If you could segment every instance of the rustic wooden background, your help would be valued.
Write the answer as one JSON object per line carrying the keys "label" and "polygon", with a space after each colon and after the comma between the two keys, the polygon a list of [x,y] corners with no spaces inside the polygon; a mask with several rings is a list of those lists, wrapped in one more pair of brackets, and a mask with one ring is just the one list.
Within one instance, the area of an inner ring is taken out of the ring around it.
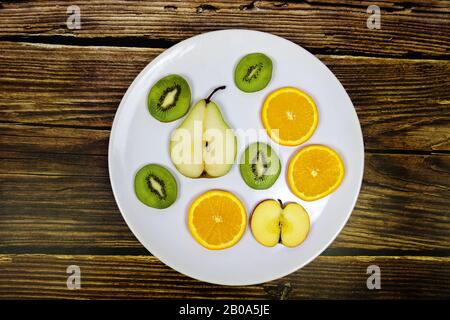
{"label": "rustic wooden background", "polygon": [[[59,0],[55,1],[0,1],[0,298],[261,298],[284,299],[309,298],[450,298],[450,2],[410,0],[380,1],[306,0],[299,3],[243,0],[211,1],[146,1]],[[204,32],[229,28],[245,28],[270,32],[298,43],[313,53],[333,71],[349,93],[361,121],[366,151],[364,182],[357,205],[345,229],[323,254],[306,267],[284,278],[266,284],[243,287],[225,287],[206,284],[181,275],[162,264],[142,247],[125,224],[114,201],[108,178],[107,147],[111,124],[118,105],[128,86],[141,69],[166,48],[188,37]],[[82,271],[82,290],[69,291],[66,287],[66,266],[78,264]],[[381,266],[382,290],[366,289],[366,269],[371,263]],[[378,4],[382,9],[381,30],[369,30],[366,26],[369,4]],[[74,4],[81,8],[81,30],[68,30],[66,8]]]}

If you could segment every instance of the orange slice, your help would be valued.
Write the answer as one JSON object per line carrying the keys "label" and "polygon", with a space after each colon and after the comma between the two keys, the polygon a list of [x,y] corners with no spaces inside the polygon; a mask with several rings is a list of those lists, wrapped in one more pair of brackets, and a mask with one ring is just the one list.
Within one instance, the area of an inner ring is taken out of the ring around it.
{"label": "orange slice", "polygon": [[301,199],[307,201],[312,201],[322,198],[336,190],[342,182],[345,171],[343,162],[337,152],[327,146],[319,145],[311,145],[301,149],[291,158],[288,168],[287,175],[288,183],[293,193]]}
{"label": "orange slice", "polygon": [[261,115],[263,124],[269,136],[276,142],[282,145],[291,146],[296,146],[306,141],[311,137],[318,125],[318,110],[312,98],[304,92],[296,88],[290,87],[284,87],[273,92],[266,98],[262,108]]}
{"label": "orange slice", "polygon": [[191,205],[188,212],[188,227],[194,239],[207,249],[218,250],[228,248],[236,244],[241,238],[246,228],[247,222],[247,214],[245,208],[240,199],[233,194],[229,192],[218,190],[211,190],[199,196]]}

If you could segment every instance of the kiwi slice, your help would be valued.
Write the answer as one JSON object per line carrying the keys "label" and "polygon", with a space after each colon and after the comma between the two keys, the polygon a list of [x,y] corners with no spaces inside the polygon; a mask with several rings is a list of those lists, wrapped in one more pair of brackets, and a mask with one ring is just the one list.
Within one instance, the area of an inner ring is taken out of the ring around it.
{"label": "kiwi slice", "polygon": [[174,203],[177,197],[177,184],[173,175],[165,168],[156,164],[147,164],[136,173],[134,185],[136,195],[141,202],[148,206],[159,209],[163,209],[168,207]]}
{"label": "kiwi slice", "polygon": [[190,106],[191,97],[191,93],[189,85],[185,79],[178,75],[173,74],[162,78],[153,85],[148,94],[148,109],[151,115],[156,119],[162,122],[171,122],[184,116],[187,112]]}
{"label": "kiwi slice", "polygon": [[281,167],[281,163],[279,158],[277,155],[269,145],[261,142],[255,142],[257,143],[250,144],[244,152],[240,164],[240,172],[243,179],[248,186],[254,189],[267,189],[272,186],[280,175]]}
{"label": "kiwi slice", "polygon": [[272,62],[269,57],[262,53],[252,53],[243,57],[239,62],[235,70],[235,83],[237,87],[241,90],[245,92],[255,92],[263,89],[267,86],[271,79],[272,75]]}

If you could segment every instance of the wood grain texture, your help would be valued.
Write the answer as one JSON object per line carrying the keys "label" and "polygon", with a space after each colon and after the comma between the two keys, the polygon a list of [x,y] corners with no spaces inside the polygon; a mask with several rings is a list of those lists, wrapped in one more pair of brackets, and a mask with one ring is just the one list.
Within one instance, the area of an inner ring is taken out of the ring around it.
{"label": "wood grain texture", "polygon": [[[184,298],[271,299],[327,298],[338,299],[349,299],[416,298],[450,297],[450,258],[414,257],[319,257],[304,268],[279,280],[260,285],[233,287],[226,287],[208,284],[184,276],[164,265],[155,258],[148,256],[82,256],[33,254],[35,255],[0,255],[0,298],[13,298],[19,296],[25,298],[102,299]],[[67,276],[66,270],[69,265],[78,265],[81,270],[81,290],[68,290],[66,286]],[[366,284],[367,276],[366,271],[369,265],[378,265],[381,270],[381,290],[368,290]]]}
{"label": "wood grain texture", "polygon": [[[193,1],[118,1],[113,3],[103,0],[76,1],[81,10],[81,30],[69,30],[66,25],[68,16],[66,9],[75,3],[69,0],[57,1],[38,1],[2,2],[0,9],[0,37],[25,36],[84,38],[139,39],[150,39],[174,42],[208,31],[235,28],[245,28],[269,32],[284,37],[312,50],[338,54],[349,53],[376,55],[404,56],[413,54],[425,56],[448,56],[450,40],[449,1],[357,1],[349,1],[309,0],[298,3],[289,1],[246,1],[242,0],[212,1],[197,0]],[[380,5],[382,11],[381,30],[371,30],[367,26],[367,7],[372,4]]]}
{"label": "wood grain texture", "polygon": [[[0,98],[0,122],[26,124],[77,127],[87,129],[109,129],[116,110],[124,93],[134,78],[144,66],[160,53],[162,49],[102,47],[85,47],[1,42],[2,59],[0,61],[0,84],[2,91]],[[366,149],[417,150],[450,150],[450,92],[447,87],[447,81],[450,77],[450,61],[388,59],[341,56],[319,56],[319,57],[336,75],[348,92],[356,108],[362,126]],[[43,131],[51,132],[52,128],[44,128]],[[96,152],[90,149],[85,152]],[[88,148],[96,148],[92,144]],[[94,135],[100,134],[89,131]]]}
{"label": "wood grain texture", "polygon": [[[127,299],[162,298],[297,299],[301,298],[368,299],[404,298],[450,298],[450,91],[447,86],[450,75],[450,1],[395,0],[385,1],[308,0],[299,2],[235,0],[217,1],[108,1],[104,0],[10,1],[0,1],[0,298]],[[119,212],[111,191],[107,167],[107,147],[112,120],[123,95],[137,74],[165,48],[188,37],[209,31],[230,28],[244,28],[270,32],[296,42],[312,52],[328,66],[342,83],[353,101],[362,126],[366,150],[364,181],[357,204],[346,226],[328,250],[304,268],[286,277],[266,284],[242,287],[221,287],[193,280],[167,267],[146,251],[129,230]],[[82,269],[82,290],[68,291],[66,268],[74,263]],[[370,30],[366,27],[367,7],[374,3],[382,9],[381,30]],[[368,290],[366,268],[373,264],[381,266],[382,290]],[[66,27],[67,7],[74,4],[80,6],[82,29],[70,30]]]}
{"label": "wood grain texture", "polygon": [[[78,252],[94,252],[107,249],[138,249],[142,248],[128,229],[116,207],[110,187],[107,169],[107,144],[109,131],[103,130],[34,127],[26,125],[1,124],[0,157],[3,161],[0,170],[0,248],[7,252],[24,252],[28,250],[74,250]],[[347,225],[331,247],[335,249],[388,250],[447,250],[450,246],[450,215],[448,211],[450,204],[450,157],[446,155],[419,155],[367,154],[363,187],[356,207]]]}

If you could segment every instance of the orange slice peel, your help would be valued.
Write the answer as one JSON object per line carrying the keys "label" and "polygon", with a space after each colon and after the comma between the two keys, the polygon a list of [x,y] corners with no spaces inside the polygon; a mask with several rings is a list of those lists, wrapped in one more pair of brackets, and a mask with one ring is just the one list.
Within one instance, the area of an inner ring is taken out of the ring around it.
{"label": "orange slice peel", "polygon": [[307,201],[312,201],[320,199],[328,195],[337,189],[343,180],[345,173],[344,163],[337,152],[327,146],[321,145],[311,145],[300,149],[292,158],[289,163],[287,173],[287,178],[289,186],[292,192],[301,199]]}
{"label": "orange slice peel", "polygon": [[244,206],[240,199],[233,194],[229,192],[221,190],[210,190],[196,198],[191,205],[188,211],[188,227],[191,234],[197,242],[206,248],[212,250],[219,250],[228,248],[234,246],[242,237],[246,229],[247,223],[247,214]]}
{"label": "orange slice peel", "polygon": [[270,93],[265,100],[261,112],[262,123],[271,139],[282,145],[289,146],[296,146],[302,144],[310,138],[316,129],[318,124],[318,112],[317,107],[313,99],[306,93],[298,88],[290,87],[284,87]]}

